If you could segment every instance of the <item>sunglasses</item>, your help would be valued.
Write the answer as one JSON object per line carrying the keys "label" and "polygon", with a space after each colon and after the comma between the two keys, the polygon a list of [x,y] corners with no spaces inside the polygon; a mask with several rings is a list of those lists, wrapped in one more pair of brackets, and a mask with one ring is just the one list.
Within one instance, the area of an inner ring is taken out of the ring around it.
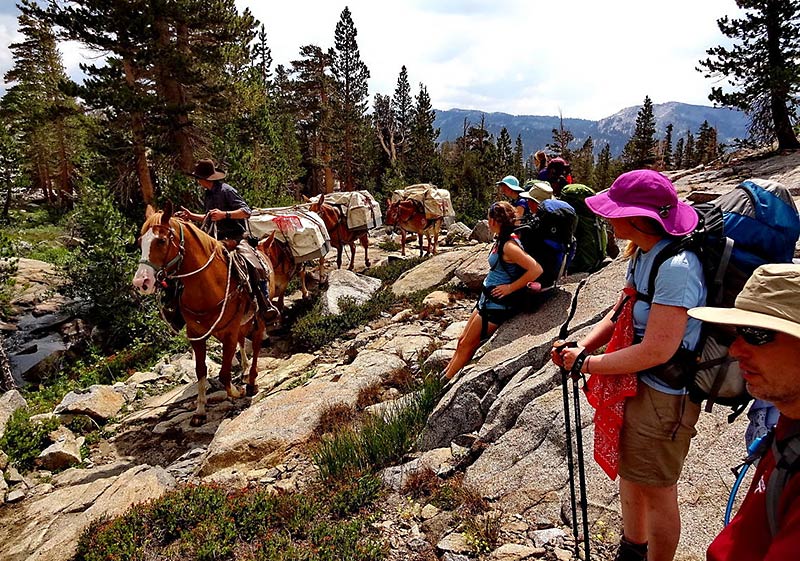
{"label": "sunglasses", "polygon": [[775,339],[776,331],[768,329],[746,326],[738,326],[736,329],[737,333],[747,344],[755,346],[761,346],[770,343]]}

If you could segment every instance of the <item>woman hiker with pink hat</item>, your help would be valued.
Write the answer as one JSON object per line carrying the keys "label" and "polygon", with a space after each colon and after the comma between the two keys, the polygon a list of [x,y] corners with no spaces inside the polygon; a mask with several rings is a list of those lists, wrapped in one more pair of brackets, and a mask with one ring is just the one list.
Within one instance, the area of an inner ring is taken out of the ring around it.
{"label": "woman hiker with pink hat", "polygon": [[[609,189],[585,200],[592,211],[610,222],[617,237],[630,240],[625,254],[630,260],[624,288],[616,305],[574,348],[556,344],[552,352],[553,361],[560,366],[587,375],[587,399],[595,408],[594,458],[613,480],[618,474],[624,532],[615,561],[668,561],[673,559],[680,535],[680,518],[677,499],[677,484],[700,411],[699,406],[690,400],[684,388],[668,385],[666,373],[670,363],[679,359],[683,351],[693,351],[699,342],[701,323],[687,315],[687,310],[705,303],[706,293],[701,262],[693,252],[685,251],[668,260],[659,268],[653,294],[646,294],[651,267],[658,253],[672,241],[691,232],[697,226],[698,216],[689,205],[678,200],[675,188],[666,177],[652,170],[635,170],[619,176]],[[601,355],[591,354],[605,345],[607,350]]]}

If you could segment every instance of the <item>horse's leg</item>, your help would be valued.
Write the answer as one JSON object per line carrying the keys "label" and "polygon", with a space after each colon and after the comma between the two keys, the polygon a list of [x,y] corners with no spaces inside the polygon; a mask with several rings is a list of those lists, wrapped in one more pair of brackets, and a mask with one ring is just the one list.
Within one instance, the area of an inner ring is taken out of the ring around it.
{"label": "horse's leg", "polygon": [[344,243],[341,242],[337,248],[337,269],[341,269],[342,259],[342,254],[344,247]]}
{"label": "horse's leg", "polygon": [[238,347],[240,355],[240,360],[241,368],[243,373],[247,370],[249,362],[248,360],[246,348],[246,340],[243,334],[239,336],[238,343]]}
{"label": "horse's leg", "polygon": [[439,230],[434,231],[433,244],[433,254],[436,254],[438,250],[438,242]]}
{"label": "horse's leg", "polygon": [[219,375],[219,379],[226,391],[229,398],[234,399],[240,398],[241,394],[237,388],[232,384],[231,377],[231,366],[233,357],[237,349],[238,339],[238,333],[228,334],[227,333],[219,337],[223,345],[223,349],[221,365]]}
{"label": "horse's leg", "polygon": [[400,230],[401,234],[401,256],[405,256],[406,235],[406,231],[405,230],[401,228]]}
{"label": "horse's leg", "polygon": [[420,257],[424,256],[423,249],[423,235],[420,231],[420,233],[418,233],[418,241],[420,253]]}
{"label": "horse's leg", "polygon": [[206,384],[207,380],[206,353],[206,343],[204,339],[203,341],[192,341],[191,344],[195,358],[195,367],[197,379],[197,390],[198,390],[196,410],[190,421],[190,426],[200,426],[206,421]]}
{"label": "horse's leg", "polygon": [[354,267],[355,255],[355,241],[351,240],[348,245],[349,245],[351,252],[350,261],[349,265],[348,270],[353,271]]}
{"label": "horse's leg", "polygon": [[369,247],[368,235],[365,233],[360,239],[361,245],[363,246],[365,255],[365,266],[369,268],[371,264],[368,255],[368,245]]}
{"label": "horse's leg", "polygon": [[300,264],[298,273],[300,278],[301,284],[301,293],[304,300],[308,298],[309,294],[308,295],[308,290],[306,284],[306,272],[305,263]]}
{"label": "horse's leg", "polygon": [[258,373],[257,363],[264,336],[265,328],[264,323],[257,318],[254,318],[255,326],[252,336],[252,344],[253,354],[245,389],[246,396],[253,397],[258,391],[258,387],[256,382]]}

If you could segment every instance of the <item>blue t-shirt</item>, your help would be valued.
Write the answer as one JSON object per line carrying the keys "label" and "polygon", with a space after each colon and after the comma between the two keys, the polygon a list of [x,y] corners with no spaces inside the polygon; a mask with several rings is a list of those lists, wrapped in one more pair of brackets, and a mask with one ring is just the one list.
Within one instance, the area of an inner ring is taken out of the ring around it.
{"label": "blue t-shirt", "polygon": [[[683,251],[662,264],[656,277],[655,292],[652,296],[652,302],[657,304],[681,307],[686,309],[706,305],[706,290],[702,266],[698,257],[693,252]],[[671,242],[668,238],[660,241],[648,252],[639,251],[636,258],[629,265],[627,276],[628,283],[633,285],[639,292],[646,294],[652,265],[659,252]],[[634,305],[633,312],[634,330],[637,337],[643,337],[649,316],[650,304],[638,299]],[[696,348],[700,339],[702,322],[689,317],[681,346],[692,351]],[[651,387],[662,392],[677,395],[684,394],[686,390],[674,390],[652,375],[646,374],[641,376],[642,381]]]}
{"label": "blue t-shirt", "polygon": [[[500,263],[500,256],[498,252],[498,246],[495,242],[488,258],[490,270],[483,282],[483,287],[492,287],[504,284],[509,284],[517,280],[525,273],[525,269],[514,263],[509,263],[504,261]],[[488,298],[482,292],[478,304],[480,308],[504,310],[509,308]],[[522,247],[521,243],[515,235],[509,238]]]}
{"label": "blue t-shirt", "polygon": [[524,209],[523,216],[530,216],[531,212],[528,200],[521,197],[519,197],[510,203],[514,207],[520,207]]}

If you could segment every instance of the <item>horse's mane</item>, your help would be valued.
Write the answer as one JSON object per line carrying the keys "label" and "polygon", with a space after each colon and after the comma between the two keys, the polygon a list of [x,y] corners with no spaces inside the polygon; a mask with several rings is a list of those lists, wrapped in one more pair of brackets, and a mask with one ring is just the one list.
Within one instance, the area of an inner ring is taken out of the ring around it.
{"label": "horse's mane", "polygon": [[[210,255],[213,251],[217,253],[223,258],[223,245],[217,240],[203,231],[191,222],[185,221],[172,217],[170,220],[170,225],[176,233],[180,231],[181,224],[188,229],[197,239],[205,253]],[[156,212],[147,219],[144,224],[141,231],[142,235],[154,225],[160,224],[163,212]]]}

